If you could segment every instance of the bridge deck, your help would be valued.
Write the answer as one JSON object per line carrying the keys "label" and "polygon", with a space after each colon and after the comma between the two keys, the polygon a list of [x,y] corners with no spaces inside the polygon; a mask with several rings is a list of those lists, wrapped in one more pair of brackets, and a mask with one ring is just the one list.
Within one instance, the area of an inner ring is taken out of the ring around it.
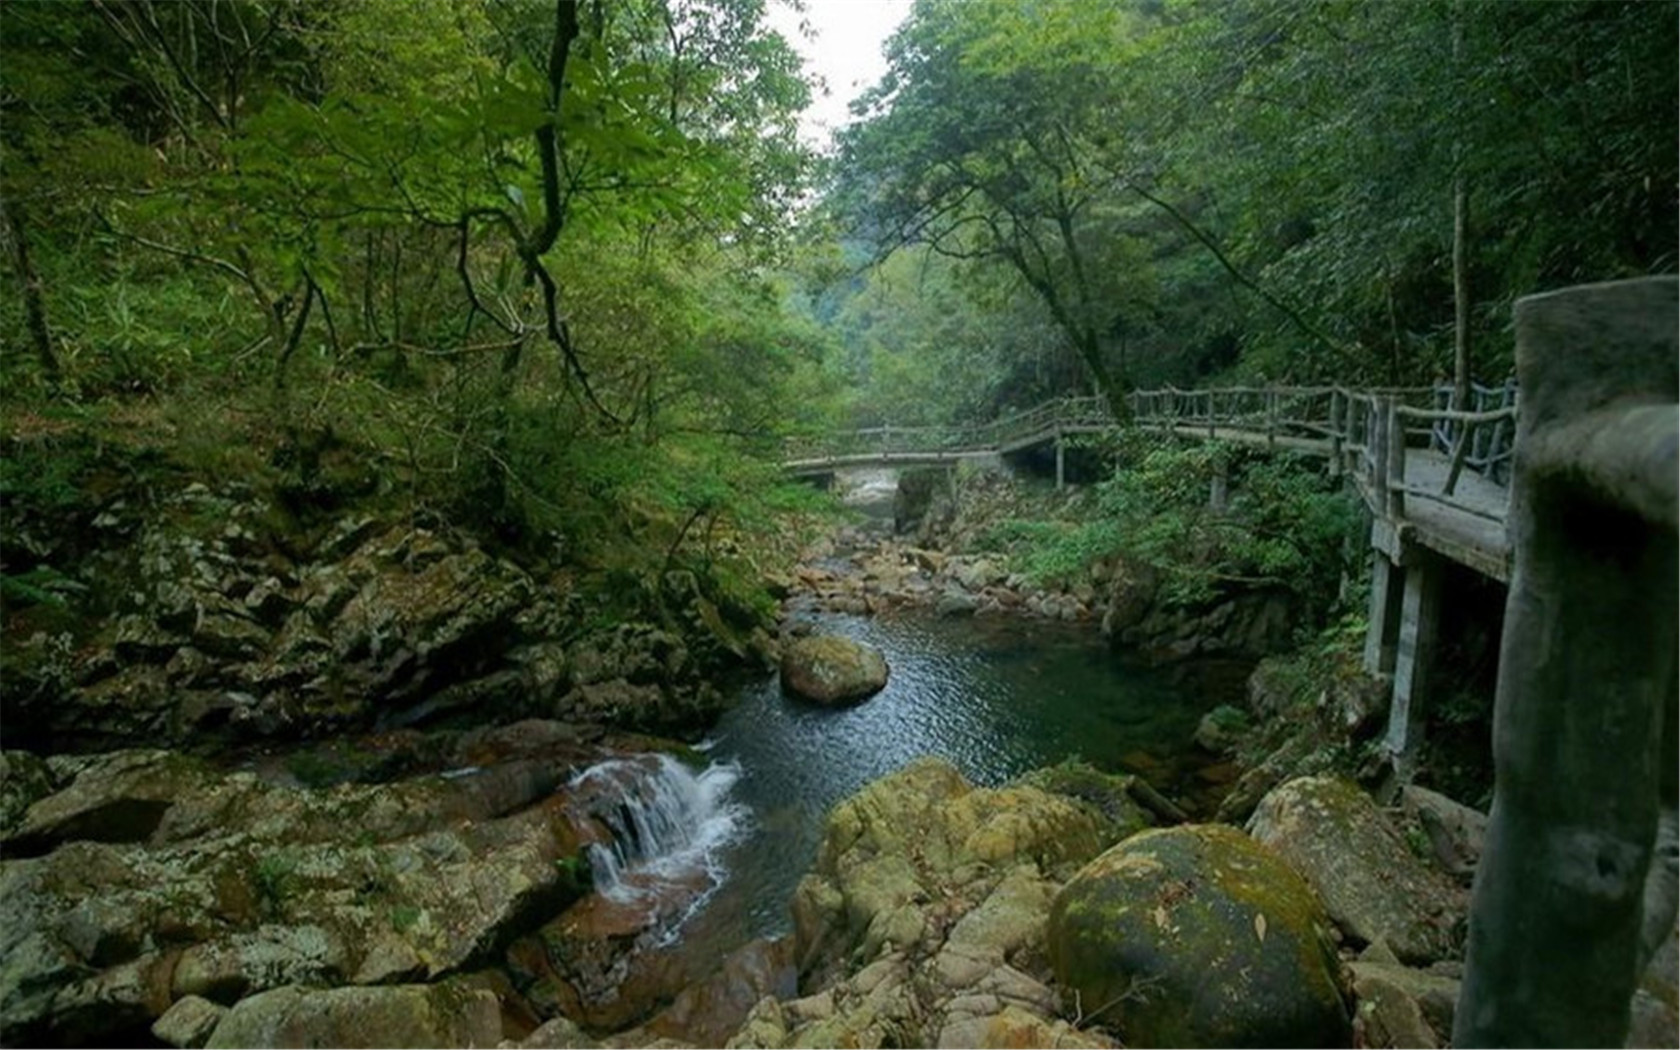
{"label": "bridge deck", "polygon": [[[1242,403],[1239,392],[1169,392],[1134,396],[1135,427],[1192,439],[1227,441],[1328,458],[1337,452],[1339,436],[1342,461],[1335,466],[1349,473],[1379,526],[1391,542],[1379,544],[1398,560],[1406,542],[1414,542],[1483,574],[1508,581],[1511,549],[1505,526],[1508,489],[1473,469],[1462,470],[1451,496],[1443,493],[1451,459],[1440,450],[1443,426],[1493,440],[1481,444],[1484,465],[1509,454],[1508,438],[1515,415],[1514,390],[1506,390],[1502,407],[1470,414],[1420,409],[1406,404],[1406,392],[1359,393],[1327,388],[1314,391],[1249,391],[1266,397],[1266,411],[1256,412],[1254,396]],[[1068,435],[1112,432],[1117,426],[1103,404],[1077,399],[1043,406],[998,423],[971,428],[885,428],[851,433],[844,441],[852,448],[788,459],[783,467],[796,475],[823,473],[848,467],[942,465],[993,458],[1060,441]],[[1319,409],[1288,415],[1278,404],[1319,397]],[[1422,435],[1431,446],[1385,450],[1389,437],[1415,446]],[[1378,450],[1373,457],[1353,441],[1356,436]],[[1387,495],[1398,491],[1398,516]],[[1215,411],[1215,396],[1232,411]]]}
{"label": "bridge deck", "polygon": [[[1460,475],[1450,503],[1419,493],[1420,489],[1433,493],[1441,492],[1450,468],[1450,458],[1429,450],[1409,450],[1406,458],[1404,507],[1400,524],[1418,543],[1481,573],[1508,583],[1511,550],[1505,522],[1508,490],[1468,471]],[[1362,482],[1359,486],[1368,506],[1375,506],[1374,496]]]}

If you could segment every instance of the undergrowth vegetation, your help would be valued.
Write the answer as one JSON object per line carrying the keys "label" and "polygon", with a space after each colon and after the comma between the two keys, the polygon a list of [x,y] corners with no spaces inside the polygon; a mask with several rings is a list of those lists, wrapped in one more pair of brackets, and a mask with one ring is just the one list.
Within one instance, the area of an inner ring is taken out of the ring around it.
{"label": "undergrowth vegetation", "polygon": [[1278,586],[1315,598],[1339,594],[1343,578],[1360,552],[1358,503],[1323,473],[1322,464],[1287,456],[1252,453],[1228,443],[1167,443],[1156,437],[1137,433],[1113,439],[1106,450],[1114,467],[1077,515],[1059,520],[1008,520],[995,526],[990,542],[1011,551],[1030,576],[1045,582],[1075,578],[1101,560],[1116,560],[1160,574],[1163,596],[1169,604],[1192,605],[1206,602],[1235,587]]}

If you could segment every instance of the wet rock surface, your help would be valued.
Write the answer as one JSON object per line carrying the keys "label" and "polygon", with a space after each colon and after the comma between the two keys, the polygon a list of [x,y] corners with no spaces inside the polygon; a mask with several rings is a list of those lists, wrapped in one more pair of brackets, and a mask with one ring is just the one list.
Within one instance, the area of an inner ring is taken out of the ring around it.
{"label": "wet rock surface", "polygon": [[784,647],[780,667],[781,682],[785,690],[804,699],[827,705],[839,705],[860,702],[885,687],[890,670],[879,649],[836,635],[814,635],[798,639]]}
{"label": "wet rock surface", "polygon": [[[188,1046],[203,1037],[211,1007],[236,1007],[260,993],[291,986],[352,988],[443,980],[497,959],[503,947],[590,890],[583,847],[606,833],[566,792],[574,772],[612,751],[562,724],[528,723],[509,732],[454,734],[411,748],[434,755],[432,769],[385,783],[307,789],[256,762],[231,770],[167,751],[133,751],[50,760],[56,783],[6,831],[0,883],[0,1029],[7,1043],[128,1041],[161,1024],[166,1041]],[[299,1017],[321,1013],[312,999],[238,1025],[291,1040]],[[364,1000],[350,997],[328,1003],[330,1045],[376,1045],[336,1041]],[[443,1025],[445,1000],[427,999]],[[426,1029],[441,1038],[456,1029]]]}

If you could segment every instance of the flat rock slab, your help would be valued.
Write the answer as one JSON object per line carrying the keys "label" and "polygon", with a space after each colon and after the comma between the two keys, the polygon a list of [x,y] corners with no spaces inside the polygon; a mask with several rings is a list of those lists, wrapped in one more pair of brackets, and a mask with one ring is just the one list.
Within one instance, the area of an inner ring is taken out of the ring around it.
{"label": "flat rock slab", "polygon": [[831,635],[814,635],[797,640],[784,651],[780,666],[781,682],[786,691],[818,703],[836,705],[858,702],[880,691],[886,684],[889,671],[885,658],[879,650],[843,637]]}

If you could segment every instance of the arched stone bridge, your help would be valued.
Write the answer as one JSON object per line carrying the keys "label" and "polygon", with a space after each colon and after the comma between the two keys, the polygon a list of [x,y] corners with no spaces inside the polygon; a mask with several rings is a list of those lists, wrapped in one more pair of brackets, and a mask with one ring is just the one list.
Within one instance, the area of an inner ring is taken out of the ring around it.
{"label": "arched stone bridge", "polygon": [[[1446,564],[1457,563],[1508,584],[1493,729],[1496,787],[1486,847],[1475,879],[1465,976],[1452,1041],[1459,1046],[1623,1045],[1634,984],[1653,944],[1674,931],[1673,872],[1666,872],[1667,904],[1645,890],[1664,865],[1652,863],[1659,807],[1675,807],[1680,664],[1680,282],[1671,276],[1591,285],[1529,297],[1516,305],[1517,383],[1478,391],[1466,411],[1450,411],[1441,390],[1352,390],[1339,387],[1151,391],[1129,395],[1134,425],[1154,431],[1264,445],[1326,458],[1330,470],[1350,477],[1371,513],[1372,588],[1364,664],[1393,683],[1385,748],[1402,780],[1409,776],[1418,746]],[[952,463],[1053,445],[1061,483],[1064,438],[1118,427],[1102,400],[1076,397],[978,427],[885,427],[790,442],[784,465],[791,473],[820,474],[850,466]]]}

